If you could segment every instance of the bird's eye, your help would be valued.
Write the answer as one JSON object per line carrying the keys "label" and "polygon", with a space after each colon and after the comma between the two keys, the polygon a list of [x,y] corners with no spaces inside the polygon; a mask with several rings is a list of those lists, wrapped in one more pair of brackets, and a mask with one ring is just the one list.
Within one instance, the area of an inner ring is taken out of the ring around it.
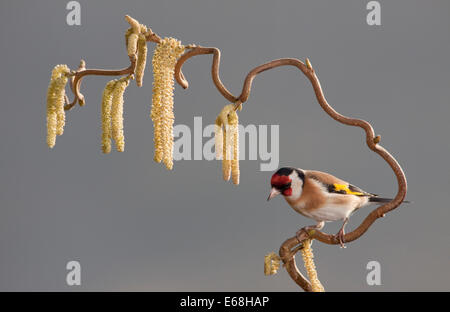
{"label": "bird's eye", "polygon": [[282,193],[284,196],[291,196],[292,194],[292,192],[291,183],[288,184],[283,188]]}

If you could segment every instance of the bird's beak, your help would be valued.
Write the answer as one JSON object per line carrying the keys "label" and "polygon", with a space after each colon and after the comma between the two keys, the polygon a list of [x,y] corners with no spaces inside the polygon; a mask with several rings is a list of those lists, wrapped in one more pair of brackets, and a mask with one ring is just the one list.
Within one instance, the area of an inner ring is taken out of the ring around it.
{"label": "bird's beak", "polygon": [[267,201],[271,200],[271,199],[280,194],[280,191],[276,190],[278,189],[272,188],[270,193],[267,199]]}

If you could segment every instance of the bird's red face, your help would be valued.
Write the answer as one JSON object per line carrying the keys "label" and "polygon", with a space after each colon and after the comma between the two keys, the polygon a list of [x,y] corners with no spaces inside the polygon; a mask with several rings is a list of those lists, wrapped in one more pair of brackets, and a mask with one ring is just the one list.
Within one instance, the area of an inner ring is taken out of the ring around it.
{"label": "bird's red face", "polygon": [[291,186],[292,180],[289,175],[285,175],[279,174],[278,172],[274,174],[273,173],[271,180],[271,186],[272,188],[269,196],[268,199],[269,200],[278,195],[278,194],[282,194],[284,196],[288,196],[292,195],[292,190]]}

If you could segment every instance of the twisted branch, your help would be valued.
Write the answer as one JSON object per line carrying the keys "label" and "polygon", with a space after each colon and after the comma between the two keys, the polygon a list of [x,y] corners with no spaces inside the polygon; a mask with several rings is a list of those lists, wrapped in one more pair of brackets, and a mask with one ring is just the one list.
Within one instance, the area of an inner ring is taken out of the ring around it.
{"label": "twisted branch", "polygon": [[[241,94],[237,97],[233,96],[222,83],[219,76],[220,51],[216,48],[193,47],[195,48],[181,56],[175,69],[175,77],[177,81],[183,88],[187,88],[188,84],[182,75],[181,70],[182,66],[186,60],[193,56],[203,54],[213,54],[212,76],[215,86],[224,97],[229,101],[235,104],[235,109],[239,108],[248,98],[250,94],[252,83],[257,74],[276,67],[289,65],[297,67],[310,81],[314,90],[317,100],[324,111],[335,120],[346,125],[361,127],[366,132],[366,143],[370,149],[382,157],[389,165],[393,171],[397,179],[398,185],[398,190],[397,194],[393,200],[373,210],[356,229],[348,233],[344,237],[344,242],[350,242],[355,240],[362,236],[376,220],[397,207],[402,203],[406,195],[407,189],[407,183],[405,175],[401,167],[394,157],[384,148],[379,145],[381,138],[379,135],[375,136],[374,130],[370,123],[364,120],[347,117],[334,110],[327,101],[323,93],[320,83],[312,66],[308,59],[306,59],[306,64],[297,59],[291,58],[285,58],[276,60],[260,65],[249,72],[245,79]],[[295,236],[286,240],[281,246],[279,253],[291,278],[305,291],[311,291],[311,285],[298,269],[295,262],[295,253],[300,249],[294,247],[302,242]],[[324,243],[334,245],[340,243],[337,237],[317,230],[314,230],[307,233],[307,238],[316,239]]]}
{"label": "twisted branch", "polygon": [[220,50],[216,48],[212,47],[206,47],[196,46],[189,51],[182,55],[177,62],[174,73],[176,81],[185,89],[187,89],[189,85],[187,81],[182,73],[181,69],[185,61],[192,57],[196,55],[213,54],[213,60],[211,72],[213,81],[216,86],[218,90],[226,99],[232,103],[235,103],[239,98],[234,97],[223,84],[219,76],[220,58]]}
{"label": "twisted branch", "polygon": [[279,255],[284,264],[284,266],[289,275],[290,275],[291,279],[305,291],[308,292],[312,292],[312,286],[310,282],[305,278],[299,270],[296,264],[295,258],[295,254],[300,250],[301,250],[301,246],[296,236],[291,238],[290,238],[284,242],[281,246],[279,251]]}
{"label": "twisted branch", "polygon": [[85,69],[85,64],[84,60],[81,61],[78,70],[73,74],[70,85],[71,89],[74,94],[74,98],[72,102],[65,105],[64,108],[66,110],[70,110],[78,102],[81,107],[85,104],[83,95],[80,91],[80,87],[83,77],[89,75],[115,76],[124,75],[129,75],[134,74],[136,66],[136,57],[130,57],[130,66],[126,68],[117,70],[90,69]]}
{"label": "twisted branch", "polygon": [[[137,57],[135,53],[134,55],[129,55],[130,63],[129,67],[123,69],[115,70],[93,69],[86,69],[86,65],[84,60],[81,60],[80,64],[77,71],[73,72],[70,83],[70,87],[74,95],[73,101],[69,103],[66,97],[66,105],[64,106],[64,110],[69,110],[75,106],[77,101],[81,107],[85,104],[84,97],[80,91],[80,87],[83,77],[90,75],[111,76],[131,75],[135,73]],[[160,43],[162,39],[149,28],[145,34],[146,42],[151,42]],[[137,21],[127,15],[125,18],[130,24],[131,27],[138,27],[135,25],[140,25]],[[179,74],[184,77],[182,73]]]}

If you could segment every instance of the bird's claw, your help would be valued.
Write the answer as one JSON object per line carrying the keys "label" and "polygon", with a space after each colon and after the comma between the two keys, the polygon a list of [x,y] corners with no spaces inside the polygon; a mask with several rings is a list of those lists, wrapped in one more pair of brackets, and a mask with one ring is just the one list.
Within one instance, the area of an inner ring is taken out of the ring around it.
{"label": "bird's claw", "polygon": [[334,237],[339,240],[340,246],[342,248],[346,248],[345,244],[343,243],[345,243],[345,239],[344,238],[345,234],[343,230],[341,229]]}

